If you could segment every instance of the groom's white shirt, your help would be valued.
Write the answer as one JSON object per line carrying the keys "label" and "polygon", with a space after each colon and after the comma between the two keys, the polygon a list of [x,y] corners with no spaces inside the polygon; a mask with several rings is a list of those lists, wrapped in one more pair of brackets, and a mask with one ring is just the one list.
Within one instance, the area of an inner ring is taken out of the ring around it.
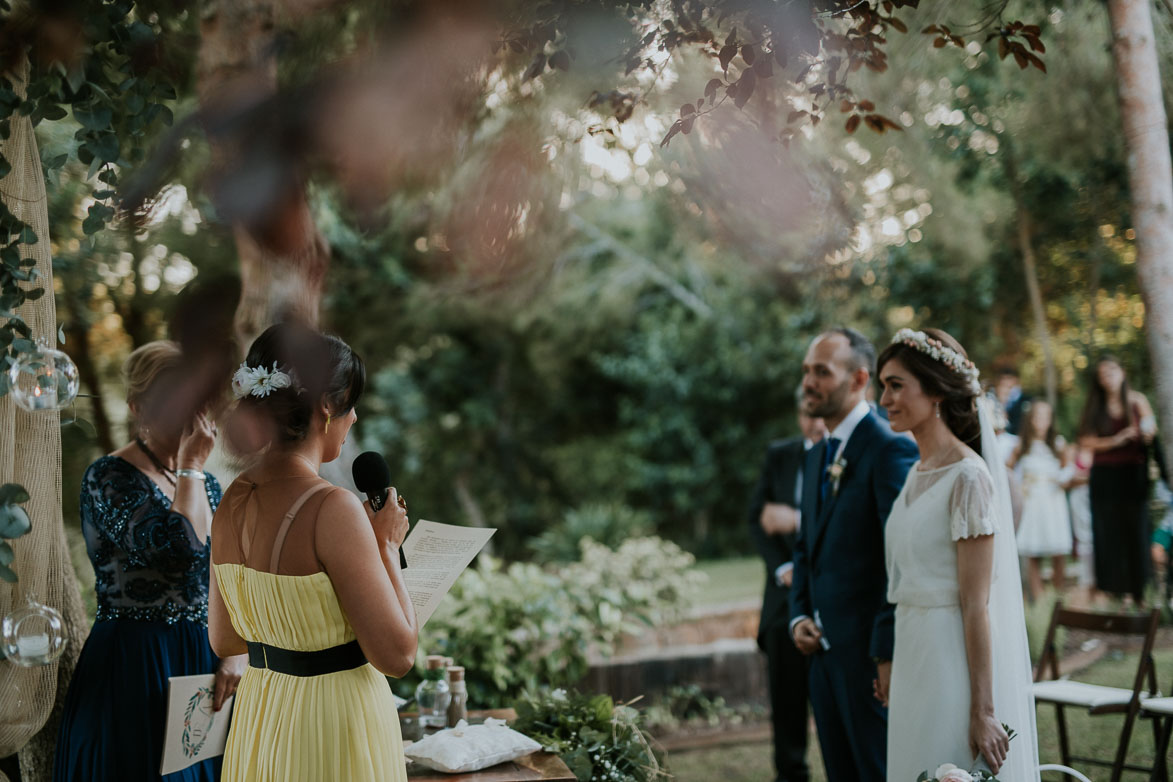
{"label": "groom's white shirt", "polygon": [[[833,456],[832,462],[840,457],[849,439],[858,425],[871,411],[870,405],[865,401],[861,400],[844,418],[828,436],[838,440],[838,447],[836,452]],[[789,626],[789,632],[792,638],[794,629],[797,623],[810,617],[806,615],[800,615],[791,619]]]}

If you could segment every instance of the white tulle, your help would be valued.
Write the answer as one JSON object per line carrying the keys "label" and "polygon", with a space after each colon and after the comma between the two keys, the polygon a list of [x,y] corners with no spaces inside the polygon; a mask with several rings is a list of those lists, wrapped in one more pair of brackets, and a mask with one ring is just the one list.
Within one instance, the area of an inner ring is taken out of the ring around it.
{"label": "white tulle", "polygon": [[979,401],[982,453],[993,481],[994,490],[995,548],[995,567],[989,606],[993,644],[995,712],[998,718],[1016,731],[1005,766],[998,776],[1003,782],[1040,779],[1035,704],[1032,692],[1032,673],[1026,628],[1019,561],[1014,529],[1008,476],[993,426],[993,415],[987,400],[982,397]]}

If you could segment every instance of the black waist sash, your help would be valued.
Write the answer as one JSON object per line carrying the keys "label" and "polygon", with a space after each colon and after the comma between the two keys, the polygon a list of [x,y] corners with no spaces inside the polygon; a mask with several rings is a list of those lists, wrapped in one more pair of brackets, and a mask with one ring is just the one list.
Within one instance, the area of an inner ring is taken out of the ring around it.
{"label": "black waist sash", "polygon": [[310,651],[302,651],[290,650],[258,642],[247,642],[249,661],[250,666],[295,676],[315,676],[353,669],[364,665],[367,661],[357,640],[348,643],[320,650]]}

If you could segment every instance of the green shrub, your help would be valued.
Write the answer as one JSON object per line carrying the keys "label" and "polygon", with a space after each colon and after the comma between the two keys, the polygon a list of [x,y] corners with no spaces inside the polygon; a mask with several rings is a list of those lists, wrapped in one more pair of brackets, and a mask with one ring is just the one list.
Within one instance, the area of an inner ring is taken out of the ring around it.
{"label": "green shrub", "polygon": [[573,562],[579,557],[579,541],[589,538],[613,550],[619,548],[626,540],[650,535],[654,526],[650,514],[621,505],[611,504],[589,504],[568,511],[562,522],[549,529],[533,540],[530,546],[536,557],[543,562]]}
{"label": "green shrub", "polygon": [[[465,667],[471,706],[480,708],[504,706],[524,690],[574,685],[587,673],[589,651],[611,654],[621,634],[680,620],[704,577],[692,569],[694,557],[670,542],[655,538],[639,538],[626,541],[614,551],[589,539],[580,542],[581,561],[547,569],[532,563],[514,563],[505,568],[496,558],[480,556],[477,566],[466,571],[421,634],[419,654],[446,654]],[[417,682],[413,676],[397,687],[402,693]]]}
{"label": "green shrub", "polygon": [[653,731],[678,729],[683,725],[702,725],[713,727],[723,724],[740,724],[746,716],[740,711],[729,706],[722,696],[709,697],[697,684],[676,685],[663,692],[644,712],[644,721]]}

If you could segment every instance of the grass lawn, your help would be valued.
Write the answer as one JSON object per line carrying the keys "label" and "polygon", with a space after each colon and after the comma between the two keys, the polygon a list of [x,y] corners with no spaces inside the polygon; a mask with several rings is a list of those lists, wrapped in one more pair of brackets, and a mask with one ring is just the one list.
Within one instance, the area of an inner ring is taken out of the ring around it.
{"label": "grass lawn", "polygon": [[698,562],[695,569],[708,576],[708,583],[702,590],[696,601],[698,606],[708,606],[762,597],[765,581],[765,567],[761,558],[756,556],[715,560],[707,560]]}
{"label": "grass lawn", "polygon": [[[768,742],[672,752],[668,758],[668,764],[677,782],[765,782],[774,778],[771,757],[771,748]],[[1110,757],[1114,754],[1123,718],[1119,716],[1090,717],[1068,708],[1067,716],[1070,744],[1080,756]],[[1113,686],[1131,687],[1137,664],[1137,655],[1110,655],[1080,674],[1080,681]],[[1040,742],[1040,763],[1060,763],[1054,708],[1048,706],[1038,709],[1038,727]],[[1129,749],[1129,761],[1143,765],[1151,764],[1155,758],[1151,724],[1146,720],[1137,720]],[[1164,693],[1173,688],[1173,647],[1156,650],[1155,656],[1160,686]],[[826,782],[815,736],[813,732],[809,757],[812,782]],[[1074,766],[1094,780],[1106,778],[1108,769]],[[1123,779],[1132,782],[1144,782],[1148,775],[1126,771]],[[1060,776],[1050,772],[1046,778],[1058,782]]]}

